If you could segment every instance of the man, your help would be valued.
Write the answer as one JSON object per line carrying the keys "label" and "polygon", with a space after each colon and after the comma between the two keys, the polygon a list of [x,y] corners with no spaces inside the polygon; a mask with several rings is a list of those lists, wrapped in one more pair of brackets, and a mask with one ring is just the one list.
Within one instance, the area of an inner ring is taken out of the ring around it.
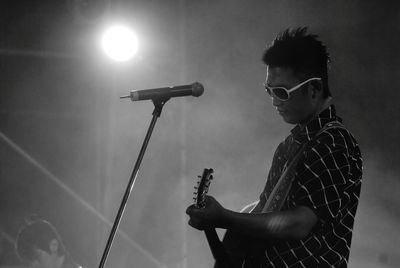
{"label": "man", "polygon": [[21,260],[30,267],[35,268],[77,268],[81,266],[74,263],[70,257],[63,244],[60,236],[54,226],[53,226],[47,221],[38,219],[29,223],[20,230],[16,242],[16,247],[17,253]]}
{"label": "man", "polygon": [[[228,230],[225,239],[225,246],[228,257],[235,259],[238,254],[243,254],[237,267],[347,267],[351,242],[354,219],[358,203],[362,178],[362,158],[357,142],[351,134],[341,123],[341,119],[336,114],[328,84],[328,76],[327,67],[329,56],[324,45],[318,40],[318,36],[307,33],[307,28],[298,28],[293,30],[289,29],[281,33],[264,52],[263,61],[267,67],[265,86],[267,93],[272,97],[272,104],[285,122],[295,125],[290,134],[278,147],[275,153],[264,191],[261,194],[258,203],[246,211],[239,213],[224,208],[211,196],[206,197],[206,207],[200,210],[191,205],[186,211],[190,217],[189,224],[198,229],[223,228]],[[233,252],[232,240],[243,253]]]}

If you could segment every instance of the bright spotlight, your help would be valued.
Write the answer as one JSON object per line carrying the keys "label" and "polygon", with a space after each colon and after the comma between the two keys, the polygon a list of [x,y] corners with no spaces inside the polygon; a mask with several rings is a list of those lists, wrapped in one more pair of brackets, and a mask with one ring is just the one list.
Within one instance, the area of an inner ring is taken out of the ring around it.
{"label": "bright spotlight", "polygon": [[105,31],[102,38],[102,45],[105,52],[109,57],[116,61],[124,62],[130,60],[136,53],[138,49],[138,42],[137,38],[132,30],[127,27],[118,25],[119,26],[114,26]]}

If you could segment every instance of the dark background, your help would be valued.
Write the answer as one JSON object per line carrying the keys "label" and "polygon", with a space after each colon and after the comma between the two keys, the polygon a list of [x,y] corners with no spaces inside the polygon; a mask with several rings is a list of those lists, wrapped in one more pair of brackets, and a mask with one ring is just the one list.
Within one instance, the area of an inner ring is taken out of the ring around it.
{"label": "dark background", "polygon": [[[191,202],[195,178],[205,166],[215,168],[215,179],[209,191],[226,207],[237,210],[256,199],[264,185],[273,152],[277,145],[288,133],[292,126],[285,124],[275,112],[261,85],[265,77],[265,68],[261,61],[262,51],[278,32],[289,27],[307,26],[325,42],[333,60],[330,72],[330,84],[338,113],[359,141],[364,157],[364,181],[356,221],[349,267],[397,267],[400,244],[399,152],[397,137],[400,128],[399,117],[400,5],[395,1],[284,1],[160,0],[116,1],[73,0],[67,1],[15,1],[0,2],[0,266],[16,266],[21,265],[13,250],[13,242],[24,219],[34,214],[51,221],[59,230],[67,247],[78,262],[89,267],[97,267],[112,223],[115,216],[150,120],[153,107],[151,102],[132,102],[118,98],[134,89],[202,82],[205,87],[205,94],[198,99],[191,97],[169,100],[157,124],[106,267],[211,267],[212,259],[204,235],[187,226],[184,210]],[[113,63],[104,56],[99,46],[100,32],[113,21],[127,23],[137,32],[140,44],[138,55],[133,61],[121,64]]]}

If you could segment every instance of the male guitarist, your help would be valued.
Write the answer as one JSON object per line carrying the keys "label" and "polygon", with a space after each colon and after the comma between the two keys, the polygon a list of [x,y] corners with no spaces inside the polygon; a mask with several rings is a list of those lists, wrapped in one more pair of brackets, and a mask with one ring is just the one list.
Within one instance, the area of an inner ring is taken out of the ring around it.
{"label": "male guitarist", "polygon": [[229,260],[217,259],[217,267],[347,267],[349,256],[353,226],[360,192],[362,177],[362,157],[357,142],[336,114],[328,84],[328,68],[329,56],[324,45],[316,35],[307,33],[307,28],[283,30],[265,50],[262,58],[267,67],[266,72],[265,88],[272,100],[272,104],[285,122],[295,125],[290,134],[278,147],[275,153],[266,184],[258,202],[240,213],[223,208],[212,196],[207,196],[204,208],[189,207],[186,212],[190,217],[189,224],[196,229],[209,231],[215,228],[227,229],[224,241],[224,250]]}

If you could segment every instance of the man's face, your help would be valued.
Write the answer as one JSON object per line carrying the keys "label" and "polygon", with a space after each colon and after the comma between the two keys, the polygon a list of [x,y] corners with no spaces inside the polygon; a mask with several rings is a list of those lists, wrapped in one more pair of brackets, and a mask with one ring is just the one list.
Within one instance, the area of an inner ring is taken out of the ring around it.
{"label": "man's face", "polygon": [[[312,90],[308,90],[313,86],[309,83],[306,83],[298,89],[290,93],[290,97],[288,100],[284,101],[278,99],[272,94],[272,104],[283,118],[285,122],[292,124],[306,124],[316,112],[316,100],[312,96]],[[292,69],[283,67],[267,67],[267,74],[265,84],[271,87],[284,87],[289,89],[297,85],[305,80],[296,76]],[[308,89],[305,91],[302,89],[304,88]]]}

